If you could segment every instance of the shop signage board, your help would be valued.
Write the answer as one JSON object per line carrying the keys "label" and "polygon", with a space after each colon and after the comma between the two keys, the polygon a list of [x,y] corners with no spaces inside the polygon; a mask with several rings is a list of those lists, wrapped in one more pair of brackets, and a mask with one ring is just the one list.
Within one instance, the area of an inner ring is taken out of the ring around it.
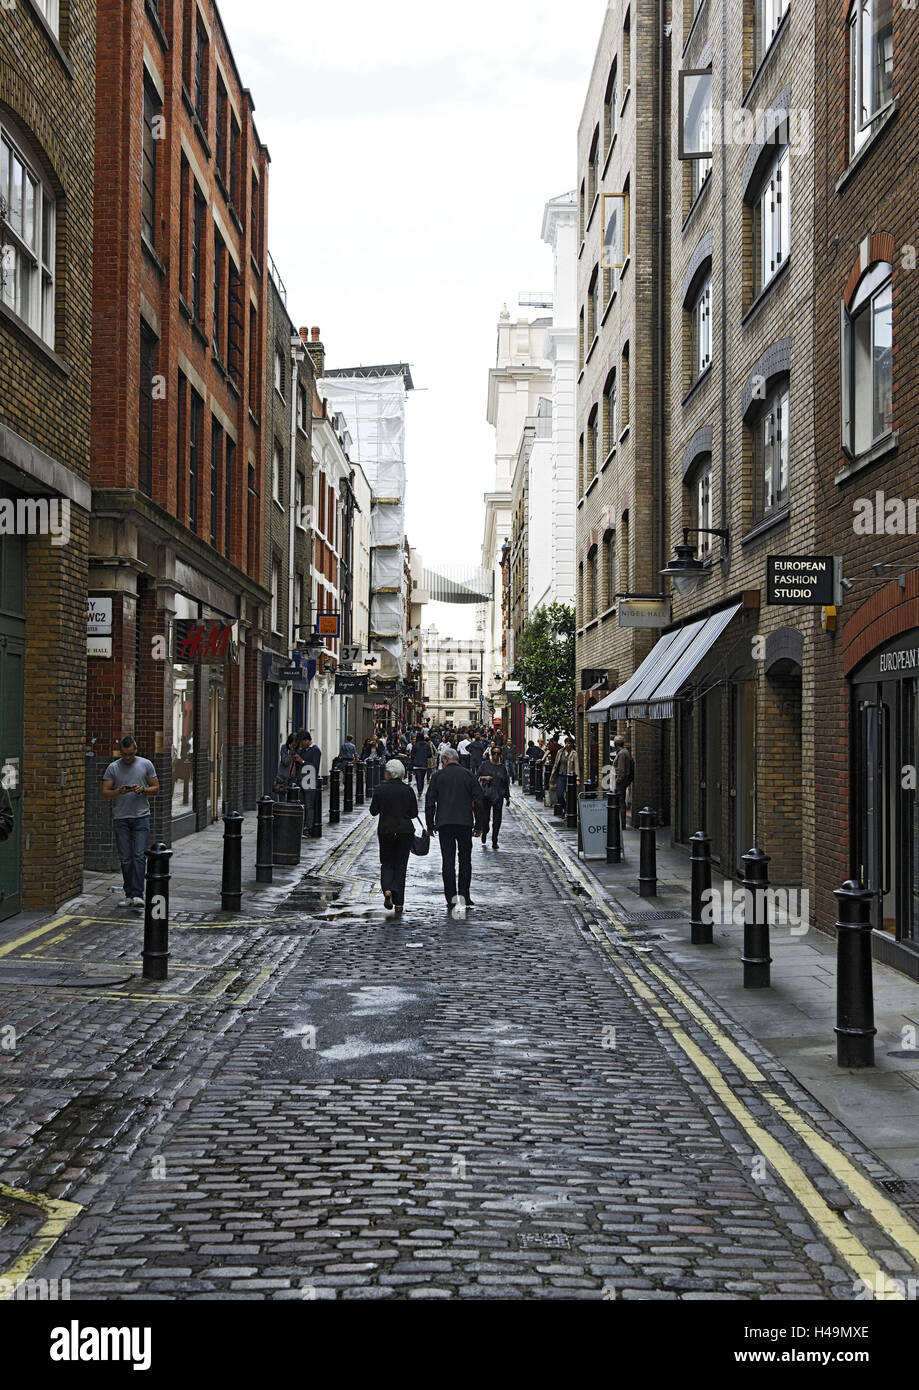
{"label": "shop signage board", "polygon": [[176,654],[176,662],[193,664],[224,661],[228,656],[232,661],[238,661],[238,649],[232,638],[232,626],[224,623],[180,618],[176,623]]}
{"label": "shop signage board", "polygon": [[373,692],[376,696],[385,698],[394,697],[399,694],[399,684],[398,680],[384,681],[377,680],[374,685]]}
{"label": "shop signage board", "polygon": [[113,603],[110,597],[106,598],[88,597],[87,602],[87,636],[108,636],[112,634],[112,621]]}
{"label": "shop signage board", "polygon": [[665,599],[619,599],[617,610],[619,627],[656,629],[668,626],[671,621],[671,607],[670,598]]}
{"label": "shop signage board", "polygon": [[280,680],[293,680],[297,679],[303,675],[302,668],[296,665],[288,665],[280,668],[278,674]]}
{"label": "shop signage board", "polygon": [[607,838],[607,808],[605,798],[591,798],[581,795],[579,799],[579,845],[585,859],[605,859]]}
{"label": "shop signage board", "polygon": [[345,673],[337,673],[335,677],[335,693],[346,695],[364,693],[368,690],[368,675]]}
{"label": "shop signage board", "polygon": [[337,613],[319,613],[317,616],[317,623],[316,634],[321,637],[326,637],[337,638],[339,634],[340,615]]}
{"label": "shop signage board", "polygon": [[771,556],[767,556],[767,605],[831,606],[835,603],[834,556],[809,556],[803,555]]}

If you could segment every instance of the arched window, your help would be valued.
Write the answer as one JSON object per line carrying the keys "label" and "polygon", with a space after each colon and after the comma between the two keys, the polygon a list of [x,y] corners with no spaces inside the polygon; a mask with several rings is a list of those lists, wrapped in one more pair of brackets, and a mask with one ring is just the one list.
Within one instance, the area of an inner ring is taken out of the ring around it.
{"label": "arched window", "polygon": [[610,527],[604,532],[603,539],[604,567],[604,577],[605,581],[603,607],[608,610],[615,603],[616,587],[616,574],[615,551],[616,534],[614,528]]}
{"label": "arched window", "polygon": [[55,298],[55,239],[56,205],[54,193],[39,171],[38,162],[31,154],[27,141],[11,128],[0,112],[0,292],[1,300],[33,331],[53,347],[55,336],[54,304]]}
{"label": "arched window", "polygon": [[892,430],[893,374],[892,332],[893,328],[891,263],[877,260],[864,273],[848,305],[843,301],[841,305],[842,436],[844,446],[854,457],[864,453]]}

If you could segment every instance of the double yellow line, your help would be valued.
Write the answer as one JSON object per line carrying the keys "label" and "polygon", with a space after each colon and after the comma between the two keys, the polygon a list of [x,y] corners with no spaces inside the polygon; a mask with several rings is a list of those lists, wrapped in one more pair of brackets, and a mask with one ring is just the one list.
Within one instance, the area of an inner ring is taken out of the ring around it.
{"label": "double yellow line", "polygon": [[[705,1009],[681,987],[663,967],[644,959],[641,966],[654,978],[651,985],[614,951],[604,933],[591,921],[586,922],[591,935],[640,999],[646,1004],[777,1175],[846,1265],[881,1299],[903,1300],[902,1283],[887,1287],[890,1277],[827,1202],[783,1144],[762,1127],[735,1091],[717,1061],[708,1056],[686,1032],[667,1004],[675,1000],[710,1037],[720,1052],[758,1092],[776,1115],[793,1130],[832,1177],[848,1190],[853,1199],[919,1268],[919,1233],[897,1206],[874,1185],[837,1146],[825,1138],[786,1100],[767,1087],[769,1082],[749,1056],[729,1037]],[[594,882],[566,846],[558,844],[522,798],[516,796],[512,804],[534,833],[557,878],[564,878],[560,865],[580,884],[594,907],[606,918],[625,946],[635,946],[628,929],[619,921]]]}

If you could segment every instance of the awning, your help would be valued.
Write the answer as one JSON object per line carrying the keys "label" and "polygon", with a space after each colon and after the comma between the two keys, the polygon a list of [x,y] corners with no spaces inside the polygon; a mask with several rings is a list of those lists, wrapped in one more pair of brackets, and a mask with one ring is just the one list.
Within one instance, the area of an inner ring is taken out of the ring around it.
{"label": "awning", "polygon": [[738,603],[703,619],[689,623],[663,636],[628,681],[588,711],[588,723],[603,723],[609,718],[617,719],[633,717],[659,719],[672,717],[677,695],[743,605]]}

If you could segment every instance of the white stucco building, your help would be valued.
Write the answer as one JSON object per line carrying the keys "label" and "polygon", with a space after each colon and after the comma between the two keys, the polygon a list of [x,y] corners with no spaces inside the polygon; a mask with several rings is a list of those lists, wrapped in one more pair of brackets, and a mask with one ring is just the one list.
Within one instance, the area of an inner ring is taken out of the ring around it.
{"label": "white stucco building", "polygon": [[484,655],[484,646],[476,639],[455,639],[449,636],[441,637],[436,626],[432,625],[421,631],[421,656],[426,704],[424,717],[426,724],[461,726],[486,722],[483,710],[482,664]]}

